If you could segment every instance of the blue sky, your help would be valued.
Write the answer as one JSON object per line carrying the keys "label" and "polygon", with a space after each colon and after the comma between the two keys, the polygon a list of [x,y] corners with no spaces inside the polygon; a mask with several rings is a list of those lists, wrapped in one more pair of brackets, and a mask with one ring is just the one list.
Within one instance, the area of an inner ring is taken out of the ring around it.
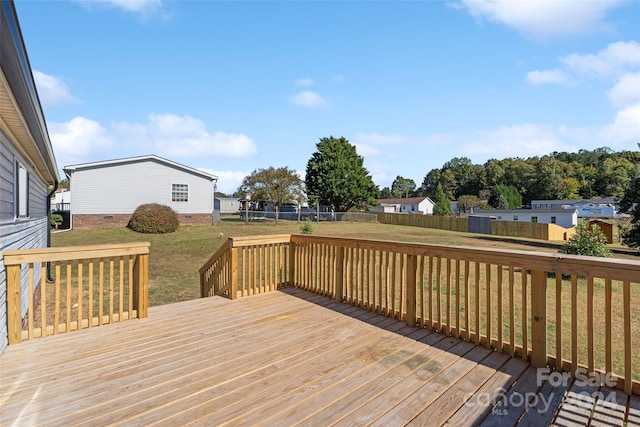
{"label": "blue sky", "polygon": [[597,0],[479,1],[194,1],[135,0],[17,1],[16,9],[59,166],[149,154],[154,154],[219,175],[218,190],[231,194],[253,169],[286,166],[303,173],[320,137],[343,136],[356,146],[377,186],[390,186],[397,175],[412,179],[420,186],[426,174],[454,157],[465,156],[480,164],[491,158],[524,157],[607,146],[615,150],[636,150],[640,137],[640,1]]}

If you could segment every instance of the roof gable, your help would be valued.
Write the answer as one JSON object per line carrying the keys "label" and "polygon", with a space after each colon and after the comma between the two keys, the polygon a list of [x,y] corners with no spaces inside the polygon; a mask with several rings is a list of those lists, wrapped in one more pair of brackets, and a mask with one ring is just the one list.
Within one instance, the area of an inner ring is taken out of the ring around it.
{"label": "roof gable", "polygon": [[70,175],[74,172],[82,170],[91,169],[104,168],[126,164],[146,162],[155,162],[163,165],[181,170],[185,172],[205,178],[214,181],[219,180],[217,176],[171,161],[155,155],[146,155],[135,157],[109,160],[96,162],[65,166],[64,170],[67,175]]}

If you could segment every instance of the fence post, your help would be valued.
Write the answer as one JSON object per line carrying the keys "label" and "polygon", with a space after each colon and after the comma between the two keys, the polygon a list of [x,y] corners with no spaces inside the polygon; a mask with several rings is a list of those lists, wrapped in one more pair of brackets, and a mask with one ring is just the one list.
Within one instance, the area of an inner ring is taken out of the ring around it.
{"label": "fence post", "polygon": [[344,252],[345,248],[341,246],[337,248],[336,261],[335,295],[334,296],[336,302],[341,303],[343,302],[344,294]]}
{"label": "fence post", "polygon": [[406,292],[406,312],[405,323],[409,326],[415,326],[417,322],[416,313],[416,287],[417,259],[417,255],[413,254],[407,255]]}
{"label": "fence post", "polygon": [[9,345],[21,343],[21,331],[22,327],[21,310],[21,271],[19,263],[18,265],[11,265],[6,267],[7,273],[7,310],[8,343]]}
{"label": "fence post", "polygon": [[[546,272],[541,270],[532,270],[531,277],[531,316],[532,348],[532,356],[531,363],[533,367],[542,368],[547,366],[547,306],[546,308],[547,283]],[[526,352],[526,343],[524,343],[525,350]]]}
{"label": "fence post", "polygon": [[[231,266],[231,275],[230,294],[229,296],[232,301],[238,298],[238,250],[236,246],[232,246],[231,251],[231,260],[230,258]],[[244,277],[243,280],[247,280]]]}

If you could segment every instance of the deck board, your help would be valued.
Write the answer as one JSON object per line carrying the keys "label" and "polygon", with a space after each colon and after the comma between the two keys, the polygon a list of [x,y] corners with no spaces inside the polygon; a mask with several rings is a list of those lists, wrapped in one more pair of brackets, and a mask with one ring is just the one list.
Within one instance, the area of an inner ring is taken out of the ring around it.
{"label": "deck board", "polygon": [[[521,360],[425,329],[405,325],[402,321],[293,288],[232,300],[217,297],[149,308],[149,317],[43,338],[8,347],[0,358],[0,425],[148,426],[202,425],[239,426],[420,425],[516,425],[539,420],[520,407],[493,406],[492,402],[514,393],[545,393],[546,388],[537,386],[535,370]],[[625,420],[635,426],[640,418],[640,399],[617,391],[615,403],[594,401],[577,413],[596,424],[616,425]],[[568,400],[556,399],[552,413],[545,414],[544,422],[574,420],[575,406],[561,406]],[[570,392],[580,393],[580,389],[572,386]]]}

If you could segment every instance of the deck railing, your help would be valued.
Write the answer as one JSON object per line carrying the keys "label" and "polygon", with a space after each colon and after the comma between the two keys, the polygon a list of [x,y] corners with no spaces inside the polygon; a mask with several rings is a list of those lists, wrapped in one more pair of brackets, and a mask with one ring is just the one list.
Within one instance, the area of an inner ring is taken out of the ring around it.
{"label": "deck railing", "polygon": [[587,257],[548,253],[300,235],[232,238],[200,269],[203,296],[226,295],[231,298],[270,291],[279,287],[291,285],[404,320],[410,325],[418,325],[473,342],[529,361],[535,366],[580,374],[592,381],[615,381],[615,385],[629,393],[640,393],[640,271],[640,261]]}
{"label": "deck railing", "polygon": [[[83,246],[4,251],[3,256],[7,274],[7,320],[9,345],[19,343],[23,340],[91,327],[133,318],[147,318],[148,298],[148,263],[149,243],[135,243]],[[26,307],[26,318],[21,317]],[[48,277],[47,264],[52,277]]]}

